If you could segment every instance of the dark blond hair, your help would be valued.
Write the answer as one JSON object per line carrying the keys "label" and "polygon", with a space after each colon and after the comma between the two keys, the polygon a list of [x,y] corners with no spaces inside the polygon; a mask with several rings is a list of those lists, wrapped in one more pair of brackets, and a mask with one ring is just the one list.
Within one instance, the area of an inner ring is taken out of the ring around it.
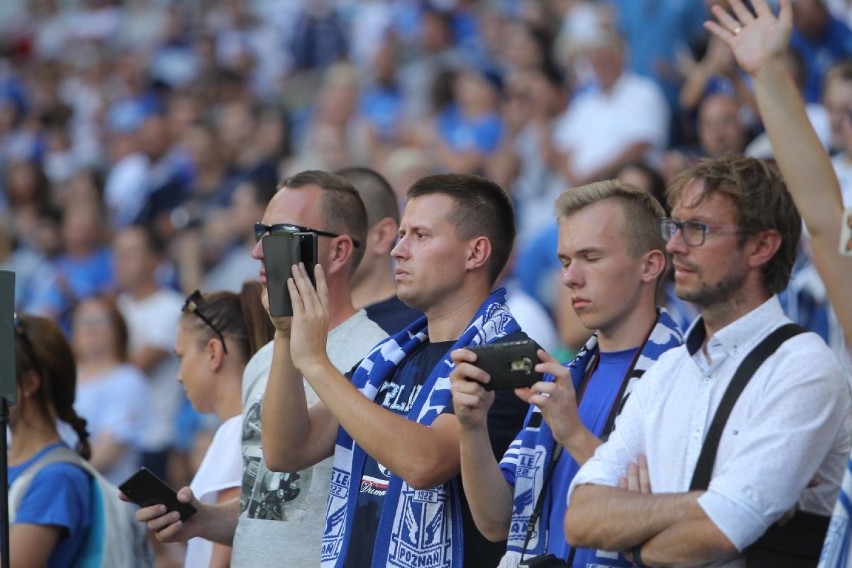
{"label": "dark blond hair", "polygon": [[632,185],[616,180],[605,180],[567,189],[560,194],[555,203],[555,212],[557,219],[561,221],[594,204],[608,200],[618,203],[622,206],[624,222],[620,231],[627,245],[628,251],[632,258],[636,258],[651,250],[661,250],[665,255],[665,245],[659,227],[659,219],[665,215],[665,211],[660,203],[647,192]]}

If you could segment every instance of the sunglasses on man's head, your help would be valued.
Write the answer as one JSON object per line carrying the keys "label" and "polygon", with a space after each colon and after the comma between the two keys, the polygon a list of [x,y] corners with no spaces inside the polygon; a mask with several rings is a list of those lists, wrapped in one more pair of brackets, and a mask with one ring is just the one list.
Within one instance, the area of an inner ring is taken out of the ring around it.
{"label": "sunglasses on man's head", "polygon": [[[292,236],[298,233],[304,233],[311,232],[320,236],[324,236],[334,238],[342,236],[338,234],[314,229],[297,225],[281,223],[281,224],[266,225],[258,222],[254,226],[254,231],[256,242],[258,242],[267,234],[275,236]],[[361,247],[359,241],[353,238],[352,241],[355,248]]]}

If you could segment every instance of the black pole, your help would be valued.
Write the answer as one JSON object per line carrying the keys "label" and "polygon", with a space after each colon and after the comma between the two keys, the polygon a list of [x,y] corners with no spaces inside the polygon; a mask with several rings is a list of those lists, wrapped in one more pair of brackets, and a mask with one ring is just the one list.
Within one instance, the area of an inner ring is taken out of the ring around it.
{"label": "black pole", "polygon": [[9,509],[8,495],[7,427],[9,420],[9,408],[7,400],[5,396],[0,396],[0,436],[0,480],[2,480],[3,486],[0,490],[0,509],[3,513],[0,522],[0,550],[2,550],[2,562],[0,566],[5,567],[10,567]]}
{"label": "black pole", "polygon": [[0,489],[0,556],[2,560],[0,567],[10,567],[9,515],[7,435],[9,420],[9,407],[17,403],[17,386],[15,360],[14,303],[14,294],[15,272],[0,269],[0,426],[0,481],[2,485]]}

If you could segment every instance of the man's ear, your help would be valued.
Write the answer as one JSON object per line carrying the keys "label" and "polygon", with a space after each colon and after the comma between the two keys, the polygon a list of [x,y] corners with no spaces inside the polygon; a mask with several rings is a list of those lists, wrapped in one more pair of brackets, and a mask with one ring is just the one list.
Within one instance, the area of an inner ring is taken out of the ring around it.
{"label": "man's ear", "polygon": [[374,250],[376,254],[382,256],[389,256],[391,250],[395,244],[397,239],[399,226],[397,222],[391,217],[385,217],[374,224],[367,235],[368,245],[365,254]]}
{"label": "man's ear", "polygon": [[465,268],[469,270],[477,269],[487,263],[491,256],[492,248],[489,238],[483,236],[470,240],[470,245],[468,249],[468,255],[466,259]]}
{"label": "man's ear", "polygon": [[[350,270],[349,263],[354,250],[354,244],[351,238],[346,238],[342,236],[332,239],[328,254],[329,261],[328,265],[323,265],[327,276],[342,269]],[[360,246],[365,246],[363,242]]]}
{"label": "man's ear", "polygon": [[753,268],[760,268],[769,263],[780,247],[782,243],[782,236],[777,230],[771,229],[767,229],[758,232],[750,238],[749,245],[751,248],[751,252],[748,256],[749,266]]}
{"label": "man's ear", "polygon": [[665,272],[666,268],[667,256],[662,250],[654,249],[645,253],[641,269],[641,278],[643,282],[656,282],[661,275]]}

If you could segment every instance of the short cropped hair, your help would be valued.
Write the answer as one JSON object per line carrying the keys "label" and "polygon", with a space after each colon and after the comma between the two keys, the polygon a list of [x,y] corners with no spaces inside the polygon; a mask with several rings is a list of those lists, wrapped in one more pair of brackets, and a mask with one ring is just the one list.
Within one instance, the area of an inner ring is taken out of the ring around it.
{"label": "short cropped hair", "polygon": [[491,243],[492,252],[489,260],[488,273],[491,284],[495,282],[508,261],[512,251],[516,234],[514,207],[509,196],[501,186],[482,176],[467,174],[437,174],[424,177],[413,184],[408,191],[406,196],[409,200],[426,195],[446,195],[453,199],[457,205],[448,220],[455,226],[458,236],[465,240],[484,235]]}
{"label": "short cropped hair", "polygon": [[[802,219],[779,172],[767,163],[754,158],[733,155],[715,159],[701,159],[697,165],[678,174],[670,183],[667,193],[667,200],[672,207],[681,200],[684,189],[694,181],[703,181],[703,193],[698,203],[708,196],[715,194],[727,195],[733,200],[735,207],[735,224],[753,234],[765,230],[774,230],[780,233],[782,240],[780,247],[773,257],[763,268],[763,283],[771,293],[779,293],[787,286],[796,258],[798,245],[802,229]],[[748,237],[749,233],[742,233],[739,238],[742,245]]]}
{"label": "short cropped hair", "polygon": [[367,211],[368,227],[372,228],[377,222],[385,218],[392,218],[398,226],[400,220],[399,203],[395,191],[388,181],[379,172],[367,167],[354,166],[340,169],[334,172],[351,182],[358,191],[361,196]]}
{"label": "short cropped hair", "polygon": [[555,214],[560,221],[591,205],[607,200],[611,200],[620,204],[622,208],[624,221],[620,231],[624,239],[631,257],[636,258],[652,250],[659,250],[665,252],[665,244],[659,226],[659,219],[665,216],[665,211],[662,205],[647,192],[632,185],[616,180],[605,180],[570,188],[562,192],[555,202]]}
{"label": "short cropped hair", "polygon": [[311,185],[317,186],[324,190],[322,200],[322,215],[327,226],[323,227],[312,227],[315,229],[348,235],[361,245],[353,248],[351,271],[356,269],[364,253],[367,230],[367,213],[363,202],[356,188],[347,179],[335,174],[319,170],[305,170],[287,178],[279,183],[278,189],[289,188],[297,189]]}

